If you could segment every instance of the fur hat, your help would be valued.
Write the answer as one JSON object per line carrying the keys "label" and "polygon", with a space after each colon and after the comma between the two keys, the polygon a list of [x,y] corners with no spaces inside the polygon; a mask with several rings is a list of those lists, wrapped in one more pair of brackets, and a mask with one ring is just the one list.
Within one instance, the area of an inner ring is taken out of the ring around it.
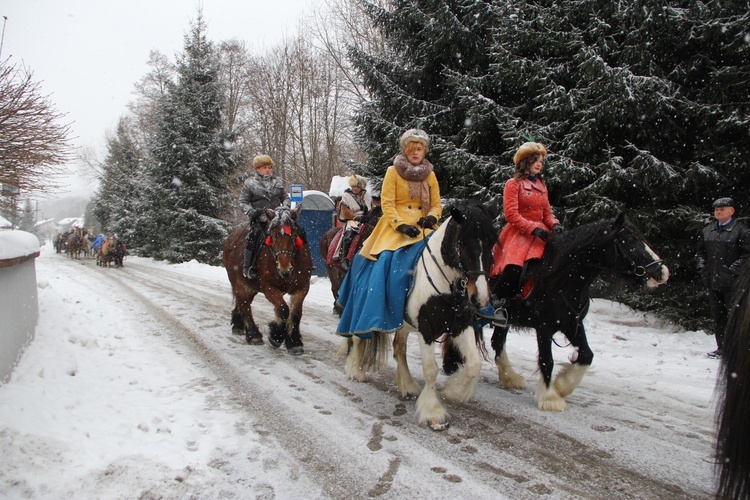
{"label": "fur hat", "polygon": [[406,131],[400,138],[399,143],[401,151],[405,152],[406,147],[409,142],[418,142],[424,145],[425,149],[429,151],[430,147],[430,138],[427,133],[420,129],[413,128]]}
{"label": "fur hat", "polygon": [[735,208],[734,200],[732,198],[728,197],[723,197],[715,200],[712,204],[712,208],[725,207],[730,207]]}
{"label": "fur hat", "polygon": [[545,146],[540,143],[534,142],[526,142],[521,145],[514,156],[513,161],[516,166],[524,159],[532,155],[536,154],[540,154],[544,157],[547,153]]}
{"label": "fur hat", "polygon": [[349,178],[348,183],[350,187],[359,187],[364,190],[367,186],[367,179],[359,175],[354,174]]}
{"label": "fur hat", "polygon": [[253,160],[253,168],[256,169],[266,165],[271,165],[269,166],[274,167],[274,163],[270,156],[266,155],[257,155]]}

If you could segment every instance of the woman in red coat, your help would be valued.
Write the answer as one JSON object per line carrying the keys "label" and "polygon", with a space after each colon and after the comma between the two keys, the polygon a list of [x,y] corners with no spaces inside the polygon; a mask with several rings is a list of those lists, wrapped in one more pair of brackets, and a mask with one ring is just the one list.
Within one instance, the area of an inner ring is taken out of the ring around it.
{"label": "woman in red coat", "polygon": [[539,265],[547,241],[551,232],[562,232],[562,227],[551,209],[547,188],[541,176],[545,156],[547,151],[544,145],[534,142],[527,142],[520,146],[513,159],[516,169],[516,175],[507,181],[504,189],[503,206],[506,223],[493,250],[494,264],[490,274],[496,280],[493,291],[495,296],[501,303],[517,294],[520,289],[524,265],[532,268]]}

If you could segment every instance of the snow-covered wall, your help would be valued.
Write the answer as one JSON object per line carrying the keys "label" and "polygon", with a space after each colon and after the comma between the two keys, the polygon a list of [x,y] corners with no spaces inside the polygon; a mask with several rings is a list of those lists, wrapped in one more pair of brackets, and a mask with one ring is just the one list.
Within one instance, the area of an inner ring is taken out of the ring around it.
{"label": "snow-covered wall", "polygon": [[27,232],[10,230],[0,230],[0,383],[6,382],[25,347],[33,337],[38,315],[37,287],[35,261],[40,252],[40,244],[36,236]]}

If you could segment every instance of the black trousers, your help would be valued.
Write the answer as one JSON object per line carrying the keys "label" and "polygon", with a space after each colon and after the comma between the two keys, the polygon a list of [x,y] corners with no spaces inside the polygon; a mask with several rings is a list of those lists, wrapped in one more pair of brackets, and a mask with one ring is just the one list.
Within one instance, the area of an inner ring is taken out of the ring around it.
{"label": "black trousers", "polygon": [[709,290],[709,304],[714,324],[714,333],[718,349],[722,351],[723,345],[724,335],[734,290],[729,288],[714,290]]}

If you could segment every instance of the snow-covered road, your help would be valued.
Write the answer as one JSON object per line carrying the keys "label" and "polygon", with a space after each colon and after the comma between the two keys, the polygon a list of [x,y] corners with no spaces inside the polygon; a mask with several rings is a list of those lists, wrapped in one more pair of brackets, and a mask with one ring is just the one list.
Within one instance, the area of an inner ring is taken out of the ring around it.
{"label": "snow-covered road", "polygon": [[[38,262],[40,318],[36,336],[9,383],[0,388],[0,496],[13,498],[132,497],[159,498],[363,498],[473,498],[603,498],[710,498],[713,490],[713,391],[718,362],[705,358],[714,341],[702,332],[685,332],[650,316],[607,301],[594,301],[586,325],[597,358],[563,413],[538,412],[533,393],[537,377],[535,336],[531,331],[511,331],[508,341],[510,359],[527,380],[527,389],[513,392],[500,388],[494,364],[484,362],[476,396],[467,404],[449,406],[452,428],[439,434],[416,425],[413,401],[399,401],[393,380],[394,364],[365,384],[344,379],[328,280],[316,278],[306,302],[301,327],[306,354],[294,357],[266,346],[249,346],[230,330],[231,293],[224,269],[195,264],[170,265],[146,259],[128,258],[123,269],[100,269],[91,261],[73,261],[45,247]],[[270,304],[259,297],[254,306],[255,317],[263,332],[273,313]],[[417,381],[422,378],[416,337],[411,335],[409,362]],[[570,348],[554,348],[557,362],[566,362]]]}

